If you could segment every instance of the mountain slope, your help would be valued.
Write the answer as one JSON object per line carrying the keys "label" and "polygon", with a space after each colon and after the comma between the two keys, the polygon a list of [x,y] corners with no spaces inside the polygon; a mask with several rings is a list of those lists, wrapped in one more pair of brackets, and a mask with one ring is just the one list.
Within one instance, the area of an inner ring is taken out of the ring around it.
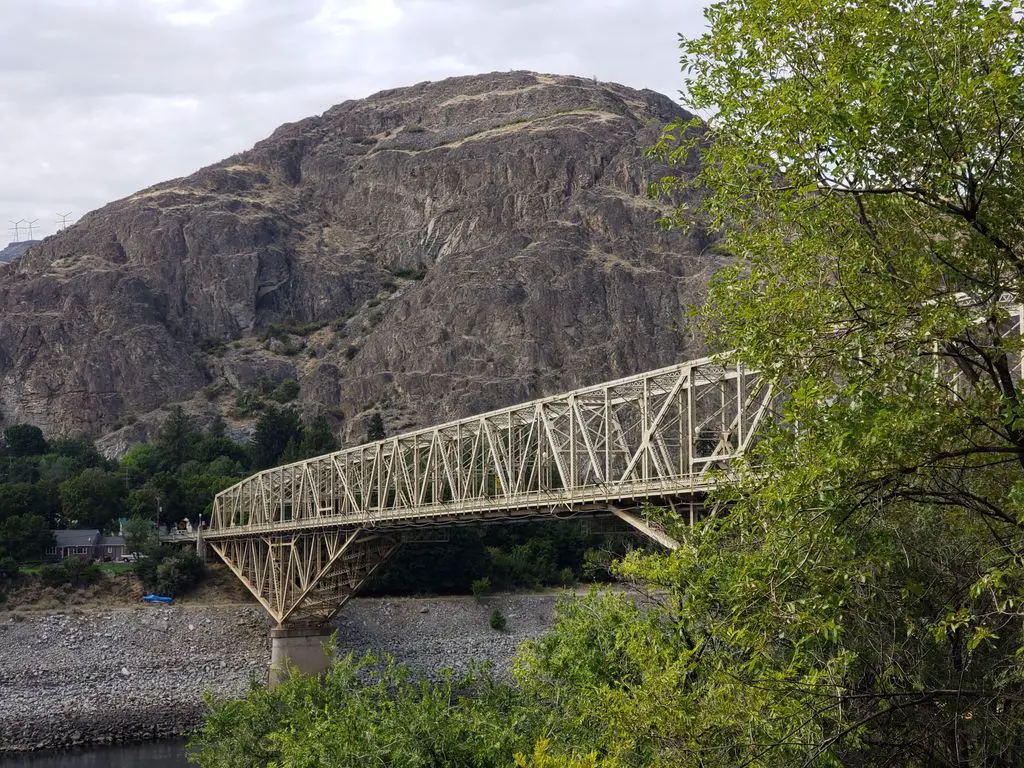
{"label": "mountain slope", "polygon": [[141,419],[110,445],[142,437],[169,402],[184,402],[195,413],[241,416],[239,395],[295,378],[305,410],[326,409],[343,435],[360,438],[367,413],[381,411],[390,431],[464,415],[571,387],[670,363],[701,351],[683,322],[682,307],[698,299],[713,266],[704,237],[659,231],[654,222],[667,208],[645,196],[646,185],[660,171],[641,155],[664,123],[684,113],[663,95],[583,79],[514,72],[451,79],[388,91],[333,107],[322,115],[284,126],[253,148],[184,178],[154,186],[89,214],[0,271],[0,410],[7,421],[31,421],[54,433],[102,435]]}
{"label": "mountain slope", "polygon": [[0,249],[0,264],[8,263],[16,259],[22,255],[32,246],[40,242],[39,240],[28,240],[9,243],[7,247]]}

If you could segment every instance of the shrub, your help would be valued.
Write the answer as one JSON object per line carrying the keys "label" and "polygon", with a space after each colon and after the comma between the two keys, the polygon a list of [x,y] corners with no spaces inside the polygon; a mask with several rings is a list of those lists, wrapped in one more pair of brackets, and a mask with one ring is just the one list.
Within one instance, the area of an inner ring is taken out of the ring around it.
{"label": "shrub", "polygon": [[44,585],[54,587],[66,585],[77,586],[86,586],[100,581],[104,576],[98,565],[70,556],[59,563],[43,566],[39,572],[40,579]]}
{"label": "shrub", "polygon": [[288,378],[284,380],[271,392],[270,397],[276,401],[283,404],[290,402],[298,396],[300,389],[298,382],[294,379]]}
{"label": "shrub", "polygon": [[427,266],[420,261],[414,268],[396,268],[391,270],[392,274],[397,278],[413,280],[423,280],[427,273]]}
{"label": "shrub", "polygon": [[134,566],[134,570],[145,588],[170,596],[179,596],[188,592],[200,583],[205,574],[205,567],[202,561],[192,549],[177,550],[168,546],[161,546],[137,561]]}
{"label": "shrub", "polygon": [[500,632],[505,630],[507,625],[507,620],[504,614],[499,609],[495,608],[490,614],[489,623],[490,627],[495,630]]}
{"label": "shrub", "polygon": [[0,557],[0,581],[12,580],[17,576],[19,569],[18,562],[12,557],[7,556],[3,557]]}
{"label": "shrub", "polygon": [[471,593],[475,598],[479,598],[491,594],[492,590],[492,584],[489,577],[484,576],[484,577],[474,580],[471,584]]}
{"label": "shrub", "polygon": [[563,586],[570,587],[576,585],[576,577],[572,567],[564,567],[559,573],[559,583]]}
{"label": "shrub", "polygon": [[260,396],[256,391],[243,391],[238,393],[235,402],[238,412],[243,416],[248,416],[263,409],[264,405]]}

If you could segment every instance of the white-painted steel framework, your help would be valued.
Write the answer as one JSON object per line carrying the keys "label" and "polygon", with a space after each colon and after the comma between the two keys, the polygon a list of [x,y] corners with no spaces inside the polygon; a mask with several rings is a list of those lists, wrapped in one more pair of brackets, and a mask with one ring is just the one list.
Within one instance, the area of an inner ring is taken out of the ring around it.
{"label": "white-painted steel framework", "polygon": [[460,522],[584,512],[614,512],[664,544],[672,541],[627,511],[649,501],[670,504],[698,501],[715,486],[715,472],[746,451],[773,398],[757,373],[705,358],[448,423],[261,472],[218,494],[205,538],[279,623],[325,622],[414,531]]}

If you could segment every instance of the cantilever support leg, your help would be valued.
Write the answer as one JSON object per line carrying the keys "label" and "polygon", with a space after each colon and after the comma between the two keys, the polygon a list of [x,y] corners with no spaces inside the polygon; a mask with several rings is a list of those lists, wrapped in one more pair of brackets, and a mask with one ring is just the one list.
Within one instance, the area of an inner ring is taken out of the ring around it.
{"label": "cantilever support leg", "polygon": [[264,607],[280,627],[287,621],[289,626],[325,626],[348,599],[352,597],[369,577],[394,554],[401,542],[399,537],[360,528],[346,531],[338,530],[229,539],[209,542],[228,566]]}
{"label": "cantilever support leg", "polygon": [[613,507],[611,510],[614,515],[646,535],[653,540],[670,550],[676,550],[680,548],[680,543],[675,539],[662,530],[632,513],[618,508]]}

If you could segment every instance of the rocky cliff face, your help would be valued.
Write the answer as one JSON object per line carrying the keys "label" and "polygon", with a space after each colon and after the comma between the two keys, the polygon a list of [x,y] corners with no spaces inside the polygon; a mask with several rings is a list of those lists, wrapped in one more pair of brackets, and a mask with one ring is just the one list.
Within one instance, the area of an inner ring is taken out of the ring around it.
{"label": "rocky cliff face", "polygon": [[16,259],[22,255],[32,246],[39,243],[39,240],[27,240],[8,243],[7,247],[0,249],[0,264],[4,263],[8,263]]}
{"label": "rocky cliff face", "polygon": [[245,426],[237,404],[246,391],[266,392],[286,378],[298,380],[303,409],[327,411],[341,434],[361,438],[362,420],[375,410],[383,413],[389,431],[440,421],[673,362],[701,352],[683,317],[683,307],[698,300],[713,265],[704,237],[660,231],[654,221],[667,207],[646,197],[646,184],[660,172],[642,154],[664,123],[684,113],[664,95],[581,79],[519,72],[459,78],[379,93],[280,129],[255,147],[185,178],[160,184],[93,212],[0,270],[0,409],[6,422],[32,421],[51,433],[109,435],[111,451],[141,437],[169,403],[182,402],[194,413],[222,413]]}

